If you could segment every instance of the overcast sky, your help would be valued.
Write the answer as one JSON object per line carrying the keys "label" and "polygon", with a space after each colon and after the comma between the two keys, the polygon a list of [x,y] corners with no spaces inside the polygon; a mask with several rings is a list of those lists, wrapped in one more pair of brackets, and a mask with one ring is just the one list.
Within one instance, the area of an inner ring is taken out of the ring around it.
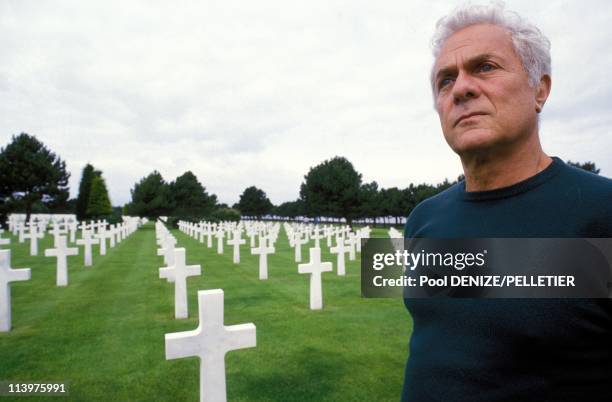
{"label": "overcast sky", "polygon": [[[435,22],[459,3],[451,1],[262,0],[252,1],[80,1],[0,0],[0,146],[5,146],[13,134],[32,133],[68,163],[72,196],[76,196],[82,168],[88,162],[103,171],[114,206],[130,201],[130,189],[142,177],[157,169],[168,182],[189,169],[223,202],[233,204],[250,184],[264,189],[274,204],[297,199],[300,185],[309,168],[336,155],[347,157],[367,182],[376,180],[382,188],[457,178],[461,165],[444,141],[432,103],[428,80],[432,59],[429,45]],[[545,151],[566,160],[595,161],[605,176],[612,176],[612,82],[609,78],[612,1],[536,1],[506,1],[507,7],[519,12],[540,27],[552,42],[553,90],[542,115],[541,136]]]}

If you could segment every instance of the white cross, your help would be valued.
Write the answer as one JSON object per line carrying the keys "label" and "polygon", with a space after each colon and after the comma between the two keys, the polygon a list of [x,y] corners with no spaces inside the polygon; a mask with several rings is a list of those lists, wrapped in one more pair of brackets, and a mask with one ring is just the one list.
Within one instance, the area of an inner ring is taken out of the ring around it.
{"label": "white cross", "polygon": [[305,273],[310,273],[310,310],[317,310],[322,308],[322,278],[321,276],[323,272],[332,272],[332,263],[328,262],[321,263],[321,248],[310,248],[310,262],[306,264],[298,264],[298,271],[300,274]]}
{"label": "white cross", "polygon": [[308,241],[307,237],[301,238],[302,233],[298,231],[295,235],[294,239],[295,253],[295,262],[301,262],[301,245],[304,244],[308,243]]}
{"label": "white cross", "polygon": [[345,245],[343,238],[337,236],[337,246],[330,248],[330,252],[337,255],[337,275],[345,275],[345,254],[348,250]]}
{"label": "white cross", "polygon": [[277,233],[271,233],[267,236],[266,236],[268,240],[268,244],[271,248],[272,247],[274,246],[277,239]]}
{"label": "white cross", "polygon": [[11,231],[13,235],[13,236],[17,235],[17,224],[14,219],[9,219],[5,222],[8,224],[9,231]]}
{"label": "white cross", "polygon": [[207,244],[207,248],[212,248],[212,237],[213,233],[212,228],[210,224],[209,223],[206,227]]}
{"label": "white cross", "polygon": [[122,241],[124,237],[123,226],[122,224],[117,224],[116,229],[116,242],[117,244],[121,242]]}
{"label": "white cross", "polygon": [[84,237],[86,232],[88,232],[88,225],[86,221],[83,221],[79,226],[80,230],[81,228],[82,234],[81,232],[81,237]]}
{"label": "white cross", "polygon": [[234,231],[234,235],[232,239],[228,241],[228,245],[232,245],[233,247],[233,263],[236,264],[240,263],[240,245],[246,243],[246,240],[241,238],[241,230],[236,230],[238,231]]}
{"label": "white cross", "polygon": [[23,243],[25,240],[25,225],[22,223],[20,223],[18,227],[19,233],[19,243]]}
{"label": "white cross", "polygon": [[55,222],[57,223],[54,223],[53,228],[50,233],[55,237],[64,234],[64,233],[61,228],[59,223]]}
{"label": "white cross", "polygon": [[166,334],[165,339],[166,360],[196,356],[200,358],[200,402],[226,402],[227,398],[226,392],[225,369],[225,354],[233,350],[254,347],[256,346],[256,327],[253,323],[228,326],[224,326],[224,292],[220,289],[198,291],[199,315],[199,325],[195,330]]}
{"label": "white cross", "polygon": [[250,248],[255,248],[255,236],[257,233],[255,230],[251,229],[247,232],[249,239]]}
{"label": "white cross", "polygon": [[114,232],[115,242],[116,245],[120,243],[122,239],[121,236],[122,232],[121,231],[121,226],[118,222],[117,224],[115,224]]}
{"label": "white cross", "polygon": [[388,234],[389,238],[403,238],[403,237],[402,233],[398,231],[398,230],[392,227],[388,230]]}
{"label": "white cross", "polygon": [[69,240],[72,244],[73,243],[76,241],[77,222],[72,222],[69,226],[68,228],[69,230]]}
{"label": "white cross", "polygon": [[162,248],[157,250],[157,255],[159,256],[163,255],[164,259],[164,263],[168,266],[174,265],[174,250],[177,240],[169,233],[162,241]]}
{"label": "white cross", "polygon": [[0,332],[8,332],[11,328],[11,301],[10,282],[31,280],[31,271],[29,268],[21,269],[14,269],[10,268],[11,250],[0,250]]}
{"label": "white cross", "polygon": [[262,280],[268,279],[268,272],[267,255],[275,252],[275,247],[267,247],[267,240],[265,236],[260,236],[259,241],[259,248],[251,248],[251,253],[255,255],[259,254],[259,279]]}
{"label": "white cross", "polygon": [[369,226],[366,226],[359,231],[359,241],[357,244],[357,251],[360,252],[361,252],[361,239],[366,239],[370,237],[370,234],[371,230]]}
{"label": "white cross", "polygon": [[320,234],[319,229],[320,228],[315,228],[314,230],[314,234],[310,237],[315,240],[315,248],[320,248],[320,239],[322,239],[324,237]]}
{"label": "white cross", "polygon": [[[165,239],[169,234],[168,230],[165,227],[162,223],[158,221],[159,222],[155,222],[156,240],[157,243],[160,247]],[[113,228],[112,224],[111,226],[111,230]]]}
{"label": "white cross", "polygon": [[356,248],[356,252],[361,253],[361,246],[362,240],[365,236],[366,237],[362,231],[360,229],[356,234],[356,242],[355,244]]}
{"label": "white cross", "polygon": [[220,229],[216,232],[217,242],[217,254],[223,254],[223,243],[224,233],[222,229]]}
{"label": "white cross", "polygon": [[333,233],[333,229],[329,227],[325,229],[325,233],[327,245],[328,248],[331,247],[331,237]]}
{"label": "white cross", "polygon": [[187,277],[192,276],[201,275],[201,269],[200,265],[185,266],[186,257],[184,248],[178,248],[173,250],[174,258],[174,262],[172,266],[159,268],[159,277],[163,279],[168,279],[169,282],[175,281],[175,318],[178,319],[188,318],[187,282],[186,281]]}
{"label": "white cross", "polygon": [[199,242],[202,243],[204,243],[204,237],[206,233],[204,228],[204,224],[202,223],[200,223],[198,227]]}
{"label": "white cross", "polygon": [[100,240],[92,238],[90,233],[86,231],[84,235],[83,239],[77,240],[76,245],[84,245],[84,266],[92,266],[92,244],[98,244]]}
{"label": "white cross", "polygon": [[78,255],[78,248],[67,248],[67,240],[65,236],[58,236],[56,239],[55,249],[46,249],[44,253],[47,257],[57,257],[56,270],[56,286],[68,286],[67,256]]}
{"label": "white cross", "polygon": [[57,247],[58,243],[59,240],[58,240],[61,235],[62,234],[53,234],[53,240],[54,238],[53,243],[54,247]]}
{"label": "white cross", "polygon": [[105,226],[104,228],[100,230],[96,236],[99,241],[100,247],[100,255],[106,255],[106,240],[108,236],[106,230]]}
{"label": "white cross", "polygon": [[30,241],[30,256],[34,256],[38,255],[38,239],[40,239],[44,237],[44,233],[39,233],[38,230],[38,226],[36,225],[31,225],[30,228],[30,233],[26,235],[24,233],[23,238],[25,239],[29,239]]}
{"label": "white cross", "polygon": [[349,256],[349,260],[354,261],[356,257],[356,244],[358,241],[356,236],[352,234],[351,233],[345,241],[346,245],[348,246]]}
{"label": "white cross", "polygon": [[107,235],[109,239],[109,246],[112,248],[114,248],[116,243],[116,236],[117,230],[115,226],[116,225],[110,225]]}

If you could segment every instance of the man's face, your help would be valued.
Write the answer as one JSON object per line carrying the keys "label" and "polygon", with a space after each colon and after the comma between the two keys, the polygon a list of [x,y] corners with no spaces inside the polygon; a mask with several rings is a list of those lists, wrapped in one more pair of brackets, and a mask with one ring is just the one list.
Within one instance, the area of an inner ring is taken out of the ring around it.
{"label": "man's face", "polygon": [[510,35],[504,28],[488,24],[479,24],[462,29],[451,36],[444,44],[434,66],[434,85],[435,103],[445,138],[450,147],[459,155],[500,149],[527,137],[537,132],[536,90],[529,86],[527,73],[513,47]]}

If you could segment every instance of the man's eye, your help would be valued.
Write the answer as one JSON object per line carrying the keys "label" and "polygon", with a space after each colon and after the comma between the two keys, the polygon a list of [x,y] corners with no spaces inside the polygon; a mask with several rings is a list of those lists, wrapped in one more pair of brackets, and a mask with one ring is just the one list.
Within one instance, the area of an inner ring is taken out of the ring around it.
{"label": "man's eye", "polygon": [[481,72],[486,72],[491,71],[495,68],[494,67],[492,64],[486,63],[484,63],[480,65],[478,69]]}
{"label": "man's eye", "polygon": [[439,81],[439,86],[438,84],[439,89],[441,89],[445,87],[452,82],[452,79],[450,78],[444,78]]}

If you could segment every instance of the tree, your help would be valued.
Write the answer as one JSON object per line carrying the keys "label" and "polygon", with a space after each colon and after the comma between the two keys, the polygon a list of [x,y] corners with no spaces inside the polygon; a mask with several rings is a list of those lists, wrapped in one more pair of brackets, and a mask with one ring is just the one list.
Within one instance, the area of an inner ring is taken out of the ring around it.
{"label": "tree", "polygon": [[109,217],[113,211],[104,179],[100,176],[95,176],[92,181],[86,213],[87,218],[92,219],[100,219]]}
{"label": "tree", "polygon": [[410,185],[401,191],[402,195],[401,198],[400,205],[402,216],[407,217],[417,205],[417,188],[411,183]]}
{"label": "tree", "polygon": [[76,208],[75,212],[78,220],[84,220],[88,218],[87,213],[89,202],[90,195],[94,178],[101,176],[101,172],[95,169],[92,165],[88,163],[83,169],[80,183],[79,188],[79,192],[76,203]]}
{"label": "tree", "polygon": [[432,185],[423,183],[416,186],[415,189],[415,199],[414,204],[417,205],[426,199],[433,196],[442,191],[443,190],[438,190],[444,187],[444,183],[437,188]]}
{"label": "tree", "polygon": [[222,208],[218,208],[214,211],[212,213],[209,217],[211,221],[215,222],[226,221],[239,221],[241,216],[240,217],[240,212],[236,210],[231,208],[224,207]]}
{"label": "tree", "polygon": [[397,225],[399,222],[399,217],[408,215],[407,206],[402,201],[402,199],[407,197],[407,194],[402,192],[403,191],[396,187],[390,187],[392,188],[382,189],[380,193],[381,200],[380,205],[382,215],[386,217],[394,217]]}
{"label": "tree", "polygon": [[293,219],[304,214],[304,209],[302,201],[298,199],[295,201],[285,202],[274,208],[273,213],[279,216],[284,217],[291,218]]}
{"label": "tree", "polygon": [[377,182],[375,180],[374,182],[363,184],[361,188],[361,207],[360,216],[364,218],[374,218],[374,224],[376,224],[376,219],[381,216],[382,212],[381,203],[381,196],[379,191]]}
{"label": "tree", "polygon": [[27,221],[31,214],[33,205],[38,202],[47,205],[68,199],[69,188],[68,181],[70,175],[66,170],[65,162],[52,152],[34,136],[24,133],[12,137],[12,142],[0,150],[0,197],[5,208],[14,210],[19,208],[25,210]]}
{"label": "tree", "polygon": [[312,217],[321,216],[345,218],[348,224],[352,225],[352,220],[359,216],[361,208],[361,174],[357,173],[352,164],[344,157],[334,157],[310,169],[300,189],[300,198],[304,203],[307,215]]}
{"label": "tree", "polygon": [[253,186],[252,186],[245,189],[241,195],[239,201],[236,206],[237,208],[243,216],[255,216],[259,218],[270,213],[272,209],[272,204],[264,191]]}
{"label": "tree", "polygon": [[169,187],[159,172],[155,171],[150,174],[139,181],[131,191],[132,201],[125,206],[126,214],[144,217],[151,219],[156,219],[160,216],[169,215],[174,206],[169,193]]}
{"label": "tree", "polygon": [[578,162],[574,162],[567,160],[567,164],[587,171],[591,172],[595,174],[599,174],[600,170],[601,169],[597,168],[595,163],[593,162],[586,162],[582,163]]}
{"label": "tree", "polygon": [[174,201],[175,208],[171,215],[192,219],[200,219],[210,214],[214,211],[217,201],[216,195],[209,195],[197,178],[191,171],[187,171],[170,184],[170,194]]}

